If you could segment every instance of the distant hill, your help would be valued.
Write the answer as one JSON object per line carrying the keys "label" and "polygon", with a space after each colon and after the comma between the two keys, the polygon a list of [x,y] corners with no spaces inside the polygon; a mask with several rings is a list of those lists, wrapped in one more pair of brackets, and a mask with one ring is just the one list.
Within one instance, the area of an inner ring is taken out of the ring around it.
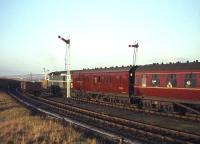
{"label": "distant hill", "polygon": [[0,78],[8,78],[20,80],[31,81],[31,80],[34,81],[39,81],[44,80],[44,74],[27,74],[23,75],[13,75],[3,76]]}

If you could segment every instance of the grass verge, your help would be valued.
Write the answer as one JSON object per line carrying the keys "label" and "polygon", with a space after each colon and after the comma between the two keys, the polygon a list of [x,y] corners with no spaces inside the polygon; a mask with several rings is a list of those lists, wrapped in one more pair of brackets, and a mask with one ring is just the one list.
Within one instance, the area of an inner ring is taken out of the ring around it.
{"label": "grass verge", "polygon": [[84,138],[81,133],[76,131],[70,126],[64,126],[58,121],[49,117],[43,116],[33,115],[33,113],[20,105],[8,95],[4,92],[0,92],[0,144],[9,143],[19,143],[24,144],[41,143],[46,144],[44,143],[53,144],[72,144],[76,143],[87,144],[97,144],[96,139],[88,138]]}

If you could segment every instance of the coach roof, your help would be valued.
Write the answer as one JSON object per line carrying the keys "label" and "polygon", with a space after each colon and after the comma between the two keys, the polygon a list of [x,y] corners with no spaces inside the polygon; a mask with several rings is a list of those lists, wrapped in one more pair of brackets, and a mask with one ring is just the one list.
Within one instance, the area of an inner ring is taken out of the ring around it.
{"label": "coach roof", "polygon": [[136,71],[155,71],[170,70],[200,70],[200,62],[196,61],[192,62],[180,63],[181,62],[174,63],[162,64],[164,63],[160,64],[156,63],[148,65],[140,66],[139,69],[138,67]]}
{"label": "coach roof", "polygon": [[[129,71],[132,66],[131,65],[129,66],[125,66],[117,67],[119,66],[114,67],[110,67],[100,68],[102,67],[98,68],[89,69],[77,70],[72,70],[71,72],[72,74],[76,72],[82,73],[86,73],[101,72],[114,72],[118,71],[116,72],[121,71]],[[57,75],[57,76],[62,74],[66,74],[66,71],[57,71],[49,73],[50,77],[53,73],[53,75]]]}

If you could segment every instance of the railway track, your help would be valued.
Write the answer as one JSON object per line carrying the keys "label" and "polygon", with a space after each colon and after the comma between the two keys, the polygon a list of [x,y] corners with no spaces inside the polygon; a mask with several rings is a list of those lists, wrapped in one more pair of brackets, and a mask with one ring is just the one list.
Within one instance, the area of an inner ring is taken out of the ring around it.
{"label": "railway track", "polygon": [[159,112],[151,110],[145,109],[139,109],[136,107],[128,105],[118,104],[113,104],[106,102],[96,101],[92,100],[88,100],[75,97],[74,97],[70,99],[81,102],[88,103],[101,105],[103,106],[116,108],[121,109],[128,110],[136,112],[140,112],[149,114],[156,115],[160,116],[173,118],[180,119],[188,121],[188,120],[191,121],[195,121],[200,122],[200,115],[194,114],[181,115],[176,113],[171,113]]}
{"label": "railway track", "polygon": [[[166,117],[172,118],[179,119],[187,121],[193,121],[200,122],[200,115],[198,114],[187,114],[183,115],[176,113],[159,112],[154,110],[146,109],[140,109],[133,105],[121,104],[117,103],[113,104],[109,102],[101,101],[90,100],[76,97],[72,97],[69,99],[76,101],[82,102],[85,103],[93,104],[97,105],[96,104],[108,107],[116,108],[120,109],[127,110],[140,113],[144,113],[154,115]],[[45,95],[49,95],[47,92]]]}
{"label": "railway track", "polygon": [[180,144],[185,143],[189,144],[190,143],[200,143],[200,137],[199,135],[183,132],[172,129],[169,129],[148,124],[136,121],[121,118],[95,112],[90,110],[82,109],[72,105],[68,104],[58,103],[58,102],[43,98],[39,97],[32,97],[34,96],[27,97],[21,94],[18,94],[18,96],[26,101],[35,105],[36,106],[41,108],[52,112],[57,114],[66,116],[79,121],[83,123],[86,123],[98,128],[101,129],[117,134],[125,138],[132,139],[137,139],[148,142],[149,143],[175,143]]}

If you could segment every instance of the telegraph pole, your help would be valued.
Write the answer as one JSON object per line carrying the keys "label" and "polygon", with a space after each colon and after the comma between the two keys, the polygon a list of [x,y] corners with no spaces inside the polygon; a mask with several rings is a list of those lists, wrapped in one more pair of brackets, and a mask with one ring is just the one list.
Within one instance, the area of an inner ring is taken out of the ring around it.
{"label": "telegraph pole", "polygon": [[47,75],[48,69],[47,71],[44,67],[43,69],[44,73],[44,78],[45,82],[47,79]]}
{"label": "telegraph pole", "polygon": [[30,80],[32,83],[32,72],[30,72]]}
{"label": "telegraph pole", "polygon": [[67,74],[66,72],[67,81],[66,79],[67,83],[67,90],[66,88],[67,92],[67,98],[70,98],[70,89],[71,81],[70,66],[70,39],[66,39],[60,36],[57,37],[66,43],[66,54],[67,52],[66,56],[65,61],[66,59],[65,64],[66,69],[67,67]]}
{"label": "telegraph pole", "polygon": [[48,86],[48,82],[47,73],[49,72],[48,68],[47,70],[44,68],[43,67],[44,73],[44,85],[43,83],[44,88],[47,88]]}
{"label": "telegraph pole", "polygon": [[136,43],[128,46],[131,47],[133,47],[134,52],[133,53],[133,66],[137,65],[136,64],[136,60],[139,44],[138,46],[138,42],[134,42]]}

